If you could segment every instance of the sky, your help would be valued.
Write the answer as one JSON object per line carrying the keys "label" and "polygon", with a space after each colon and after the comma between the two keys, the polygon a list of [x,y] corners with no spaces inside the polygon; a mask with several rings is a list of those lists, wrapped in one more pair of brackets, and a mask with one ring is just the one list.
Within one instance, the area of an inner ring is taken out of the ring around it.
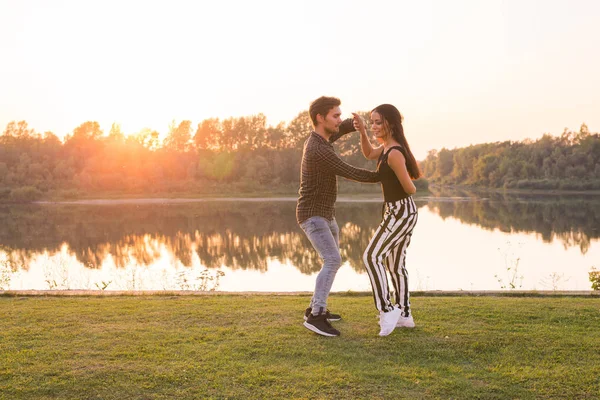
{"label": "sky", "polygon": [[85,121],[98,121],[106,134],[115,121],[127,135],[148,127],[165,134],[171,121],[192,120],[193,127],[206,118],[240,117],[263,113],[271,126],[291,120],[322,94],[341,98],[344,117],[355,111],[367,111],[384,102],[393,104],[403,113],[405,133],[417,159],[423,159],[431,149],[464,147],[473,144],[540,137],[545,133],[560,135],[564,129],[577,130],[585,122],[593,133],[600,131],[600,14],[599,0],[454,0],[281,1],[81,0],[0,0],[0,130],[10,122],[24,120],[37,132],[51,131],[61,138]]}

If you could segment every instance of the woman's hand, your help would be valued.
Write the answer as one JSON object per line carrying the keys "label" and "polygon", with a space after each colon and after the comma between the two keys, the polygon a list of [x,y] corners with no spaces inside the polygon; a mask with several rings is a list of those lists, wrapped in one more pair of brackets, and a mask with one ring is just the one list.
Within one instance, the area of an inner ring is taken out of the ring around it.
{"label": "woman's hand", "polygon": [[366,125],[364,120],[361,116],[356,113],[352,112],[353,118],[353,127],[361,133],[366,134]]}

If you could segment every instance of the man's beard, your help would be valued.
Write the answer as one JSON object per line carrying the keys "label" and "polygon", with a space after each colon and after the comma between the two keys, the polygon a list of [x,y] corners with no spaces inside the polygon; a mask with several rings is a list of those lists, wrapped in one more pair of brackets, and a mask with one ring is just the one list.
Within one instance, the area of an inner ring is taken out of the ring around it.
{"label": "man's beard", "polygon": [[325,129],[326,132],[330,135],[331,135],[335,134],[339,132],[339,126],[333,129],[333,130],[326,128]]}

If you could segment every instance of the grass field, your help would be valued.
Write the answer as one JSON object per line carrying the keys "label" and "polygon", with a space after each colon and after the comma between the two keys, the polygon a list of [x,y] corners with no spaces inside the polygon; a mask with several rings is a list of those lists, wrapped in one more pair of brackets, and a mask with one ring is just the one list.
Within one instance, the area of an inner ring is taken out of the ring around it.
{"label": "grass field", "polygon": [[333,295],[330,299],[330,309],[343,315],[343,320],[334,324],[343,334],[337,338],[325,338],[312,333],[302,326],[302,313],[309,300],[306,296],[226,295],[208,296],[82,297],[0,297],[0,399],[282,399],[295,398],[318,399],[386,399],[390,398],[493,399],[600,399],[600,301],[594,298],[552,297],[440,297],[414,296],[412,302],[417,329],[397,330],[387,337],[379,337],[376,315],[370,296]]}

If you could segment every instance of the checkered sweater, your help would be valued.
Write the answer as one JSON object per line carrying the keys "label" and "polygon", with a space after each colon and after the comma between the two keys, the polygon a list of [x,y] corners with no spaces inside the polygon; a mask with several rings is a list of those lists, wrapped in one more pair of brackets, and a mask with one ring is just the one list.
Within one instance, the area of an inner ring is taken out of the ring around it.
{"label": "checkered sweater", "polygon": [[375,183],[380,181],[379,177],[377,172],[354,167],[341,160],[335,152],[331,143],[350,131],[340,126],[340,133],[331,137],[329,142],[313,131],[305,142],[302,159],[299,195],[296,210],[297,222],[301,223],[313,216],[321,216],[331,221],[335,216],[334,206],[337,196],[337,175],[353,181]]}

